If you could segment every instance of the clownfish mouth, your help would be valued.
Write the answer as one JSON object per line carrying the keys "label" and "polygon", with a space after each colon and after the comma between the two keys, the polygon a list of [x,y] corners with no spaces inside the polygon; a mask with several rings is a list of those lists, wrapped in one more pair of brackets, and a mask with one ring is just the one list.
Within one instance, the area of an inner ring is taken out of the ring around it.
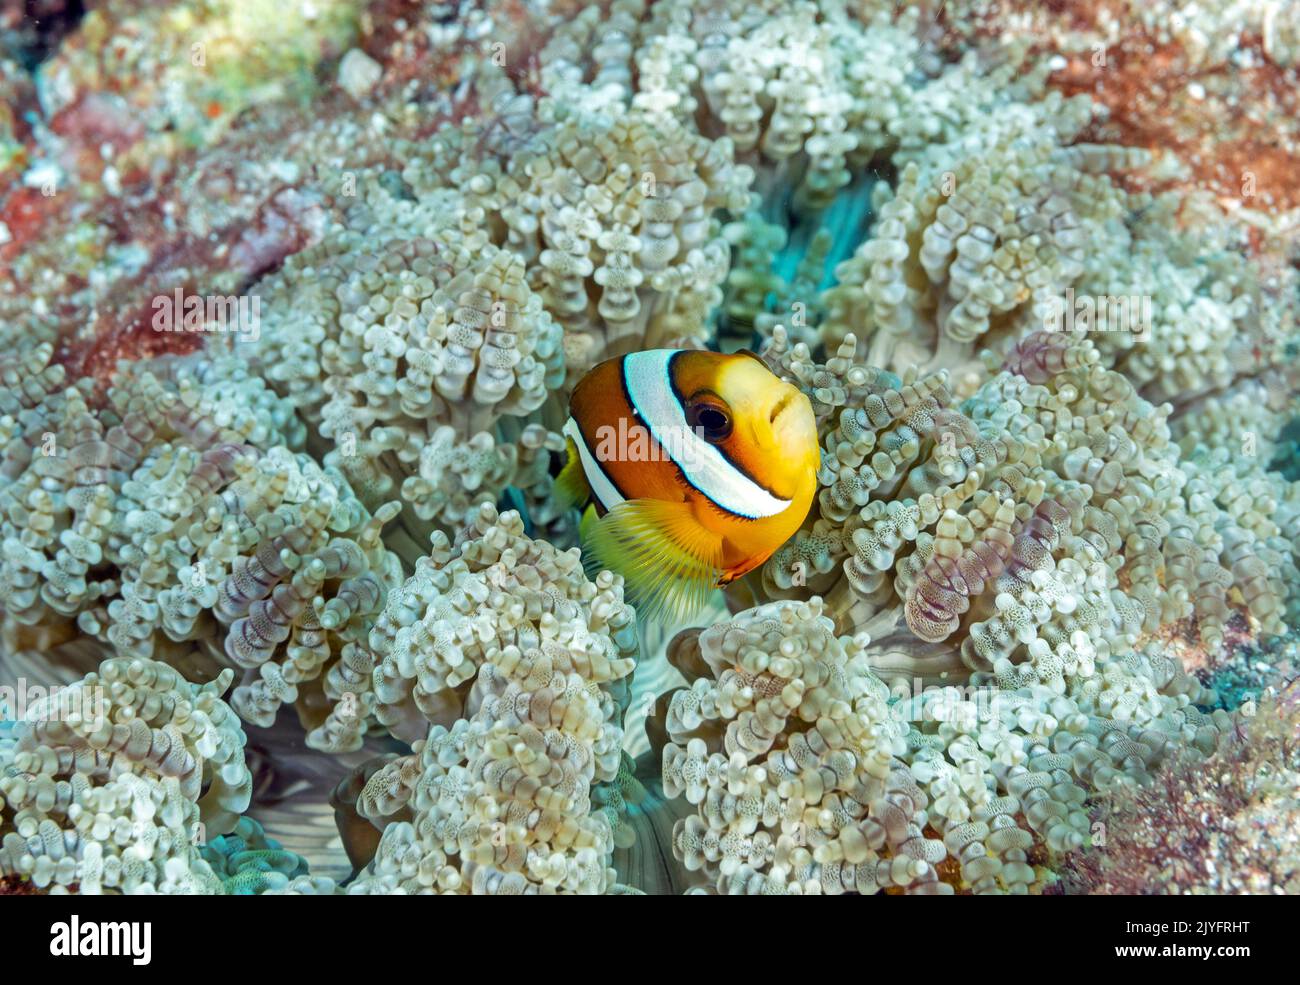
{"label": "clownfish mouth", "polygon": [[795,398],[798,394],[797,391],[790,391],[773,407],[769,419],[769,423],[775,423],[780,415],[791,406]]}

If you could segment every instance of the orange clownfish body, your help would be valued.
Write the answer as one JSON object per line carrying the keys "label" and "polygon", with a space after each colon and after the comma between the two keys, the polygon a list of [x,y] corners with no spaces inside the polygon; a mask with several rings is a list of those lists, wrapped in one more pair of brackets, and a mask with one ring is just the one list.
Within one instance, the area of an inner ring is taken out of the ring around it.
{"label": "orange clownfish body", "polygon": [[710,592],[760,565],[801,526],[812,504],[820,455],[814,416],[809,399],[797,388],[778,379],[755,354],[685,350],[649,350],[602,362],[577,384],[570,403],[571,416],[564,428],[570,459],[556,482],[562,496],[576,503],[592,502],[583,523],[584,553],[591,568],[608,568],[624,576],[628,594],[644,619],[663,612],[682,618],[701,605]]}

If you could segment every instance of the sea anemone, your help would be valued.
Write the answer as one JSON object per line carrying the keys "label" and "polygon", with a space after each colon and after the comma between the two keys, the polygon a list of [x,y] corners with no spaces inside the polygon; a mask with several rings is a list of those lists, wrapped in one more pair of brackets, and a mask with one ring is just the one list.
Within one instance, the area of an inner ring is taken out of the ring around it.
{"label": "sea anemone", "polygon": [[[782,0],[326,2],[291,12],[243,0],[161,5],[133,1],[32,23],[0,43],[0,343],[0,892],[314,894],[1271,892],[1294,890],[1294,704],[1281,657],[1300,619],[1296,215],[1296,32],[1275,10],[1230,3],[1088,5]],[[761,566],[713,595],[699,626],[666,626],[638,616],[617,573],[584,565],[579,515],[557,491],[570,393],[599,361],[665,347],[749,352],[810,399],[820,452],[815,503],[800,529]],[[69,702],[103,690],[107,717],[92,722]],[[281,767],[299,798],[265,779]]]}

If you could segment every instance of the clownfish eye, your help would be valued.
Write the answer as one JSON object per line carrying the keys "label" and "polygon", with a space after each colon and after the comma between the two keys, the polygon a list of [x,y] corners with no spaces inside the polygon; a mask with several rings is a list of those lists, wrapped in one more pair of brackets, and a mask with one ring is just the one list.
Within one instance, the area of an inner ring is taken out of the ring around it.
{"label": "clownfish eye", "polygon": [[732,427],[731,416],[725,407],[711,400],[697,400],[691,402],[686,409],[687,424],[710,443],[718,443],[724,440],[730,435]]}

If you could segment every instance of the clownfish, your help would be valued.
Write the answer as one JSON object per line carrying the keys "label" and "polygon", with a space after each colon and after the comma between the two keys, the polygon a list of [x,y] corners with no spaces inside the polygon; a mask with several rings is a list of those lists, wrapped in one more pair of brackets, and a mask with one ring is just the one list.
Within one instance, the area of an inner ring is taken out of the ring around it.
{"label": "clownfish", "polygon": [[626,595],[643,619],[687,617],[705,604],[710,593],[757,567],[801,527],[814,499],[820,452],[812,403],[799,389],[777,378],[759,357],[745,350],[731,355],[708,351],[663,349],[636,352],[598,364],[575,387],[565,428],[568,461],[555,481],[560,500],[579,506],[588,503],[580,533],[587,570],[609,569],[624,577]]}

